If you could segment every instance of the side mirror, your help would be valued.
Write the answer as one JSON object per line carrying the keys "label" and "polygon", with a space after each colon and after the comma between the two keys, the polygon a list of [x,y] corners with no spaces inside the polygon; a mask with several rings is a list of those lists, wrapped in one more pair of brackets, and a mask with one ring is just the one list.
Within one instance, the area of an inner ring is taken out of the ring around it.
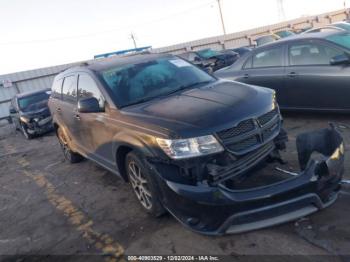
{"label": "side mirror", "polygon": [[350,57],[346,54],[341,54],[343,55],[339,55],[332,58],[330,62],[331,65],[345,65],[350,64]]}
{"label": "side mirror", "polygon": [[78,103],[78,112],[83,113],[93,113],[100,112],[104,111],[100,108],[98,100],[94,97],[89,97],[91,98],[84,98],[79,100]]}
{"label": "side mirror", "polygon": [[10,107],[9,112],[10,114],[14,114],[17,113],[15,109],[16,108]]}

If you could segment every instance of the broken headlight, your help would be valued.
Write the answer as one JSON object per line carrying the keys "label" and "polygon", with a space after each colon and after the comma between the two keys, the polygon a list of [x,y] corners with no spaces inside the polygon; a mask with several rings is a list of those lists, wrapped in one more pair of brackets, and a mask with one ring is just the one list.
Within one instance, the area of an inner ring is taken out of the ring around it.
{"label": "broken headlight", "polygon": [[206,135],[208,136],[203,136],[194,138],[184,139],[176,139],[174,140],[157,138],[157,143],[168,156],[173,159],[181,159],[201,156],[215,153],[222,152],[224,149],[214,136],[210,135]]}

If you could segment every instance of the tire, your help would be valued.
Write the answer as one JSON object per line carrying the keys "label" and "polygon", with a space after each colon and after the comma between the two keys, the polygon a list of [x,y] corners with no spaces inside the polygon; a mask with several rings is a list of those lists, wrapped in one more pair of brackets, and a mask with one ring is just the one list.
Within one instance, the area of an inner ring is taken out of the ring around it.
{"label": "tire", "polygon": [[138,155],[133,152],[127,154],[125,166],[129,181],[135,195],[141,205],[145,211],[153,216],[158,217],[162,215],[166,212],[160,201],[158,192],[154,177],[150,170],[145,166],[143,157]]}
{"label": "tire", "polygon": [[28,133],[26,124],[22,123],[20,124],[21,130],[21,131],[26,139],[29,140],[33,138],[35,136],[33,135]]}
{"label": "tire", "polygon": [[66,160],[70,163],[77,163],[83,160],[83,157],[79,154],[71,150],[68,144],[66,136],[61,128],[59,127],[57,130],[56,134],[58,138],[59,142],[63,152],[65,160]]}

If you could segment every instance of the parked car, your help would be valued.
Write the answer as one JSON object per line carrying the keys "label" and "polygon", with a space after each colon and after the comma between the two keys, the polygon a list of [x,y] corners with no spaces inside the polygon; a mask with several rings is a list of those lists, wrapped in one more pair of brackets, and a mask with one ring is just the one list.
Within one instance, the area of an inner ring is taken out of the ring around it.
{"label": "parked car", "polygon": [[241,47],[237,48],[231,49],[233,52],[238,53],[240,57],[247,53],[248,52],[249,52],[254,48],[250,47]]}
{"label": "parked car", "polygon": [[350,33],[350,23],[348,22],[339,22],[331,24],[336,27],[340,28]]}
{"label": "parked car", "polygon": [[282,30],[284,31],[278,31],[273,33],[276,35],[280,38],[283,38],[295,35],[295,33],[291,31],[287,30]]}
{"label": "parked car", "polygon": [[216,62],[216,59],[204,59],[200,57],[197,53],[193,51],[189,51],[178,55],[179,57],[184,59],[201,68],[207,72],[210,73],[212,73]]}
{"label": "parked car", "polygon": [[343,32],[348,31],[343,28],[339,26],[334,25],[332,24],[333,25],[328,25],[320,27],[314,28],[312,28],[301,33],[304,34],[311,33],[328,32]]}
{"label": "parked car", "polygon": [[292,37],[283,39],[256,49],[243,57],[232,66],[226,69],[220,70],[214,74],[218,77],[225,78],[242,82],[249,84],[267,87],[274,89],[277,93],[277,98],[281,109],[323,110],[350,111],[350,102],[348,98],[350,97],[350,34],[342,32],[331,32],[303,34]]}
{"label": "parked car", "polygon": [[[73,163],[79,161],[83,156],[94,161],[130,183],[134,193],[144,210],[158,217],[167,210],[182,223],[195,231],[207,234],[218,234],[239,232],[283,222],[303,216],[327,206],[335,201],[343,169],[343,157],[342,140],[336,129],[325,129],[313,134],[305,134],[297,138],[302,171],[300,175],[293,178],[275,175],[269,171],[264,175],[259,172],[279,158],[279,150],[285,148],[286,134],[281,127],[282,121],[273,90],[215,78],[188,62],[175,56],[162,54],[154,54],[95,61],[88,65],[71,68],[55,76],[49,106],[52,113],[55,129],[66,159]],[[314,149],[313,142],[318,146],[318,152],[325,154],[324,161],[317,162],[309,159]],[[249,187],[241,182],[251,179],[253,173],[259,177],[257,185],[254,178]]]}
{"label": "parked car", "polygon": [[48,100],[51,93],[51,89],[45,89],[47,90],[33,91],[19,94],[15,95],[11,101],[9,110],[10,116],[10,122],[14,124],[17,130],[21,130],[24,135],[27,139],[30,139],[37,135],[45,133],[53,129],[51,115],[48,106]]}
{"label": "parked car", "polygon": [[196,64],[201,63],[206,66],[205,67],[209,64],[212,69],[212,71],[215,71],[224,67],[226,67],[233,64],[239,57],[239,55],[231,50],[226,50],[218,51],[210,49],[203,49],[203,50],[187,52],[188,53],[180,54],[179,56],[186,59],[187,60]]}
{"label": "parked car", "polygon": [[279,39],[280,39],[280,37],[274,34],[268,34],[270,35],[266,35],[259,37],[256,39],[255,40],[257,46],[261,46],[275,41]]}

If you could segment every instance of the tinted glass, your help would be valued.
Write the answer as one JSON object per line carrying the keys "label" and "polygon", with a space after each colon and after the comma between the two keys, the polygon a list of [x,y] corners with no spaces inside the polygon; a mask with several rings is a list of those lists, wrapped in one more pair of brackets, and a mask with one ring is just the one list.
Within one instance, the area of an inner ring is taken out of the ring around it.
{"label": "tinted glass", "polygon": [[309,44],[304,44],[294,45],[290,46],[289,51],[289,64],[293,66],[294,65],[329,65],[332,58],[336,56],[345,53],[340,50],[326,46],[318,44],[311,43]]}
{"label": "tinted glass", "polygon": [[77,102],[77,90],[76,77],[74,76],[67,76],[69,77],[65,77],[64,80],[62,90],[62,97],[64,101],[73,102]]}
{"label": "tinted glass", "polygon": [[252,57],[250,56],[246,61],[244,65],[243,66],[244,69],[248,69],[252,68]]}
{"label": "tinted glass", "polygon": [[86,74],[79,74],[78,87],[78,89],[79,99],[83,98],[87,98],[94,97],[99,101],[100,108],[104,108],[104,104],[105,100],[96,83],[93,78]]}
{"label": "tinted glass", "polygon": [[37,110],[35,109],[41,108],[46,105],[51,93],[50,91],[46,91],[46,92],[39,93],[31,95],[24,97],[18,99],[18,104],[20,109],[25,112],[30,111]]}
{"label": "tinted glass", "polygon": [[256,38],[256,42],[258,46],[272,42],[276,40],[275,37],[274,37],[270,35],[266,36],[264,36],[257,39]]}
{"label": "tinted glass", "polygon": [[207,49],[203,50],[197,51],[197,54],[201,57],[206,59],[219,54],[218,52],[211,49]]}
{"label": "tinted glass", "polygon": [[327,41],[328,40],[344,47],[350,50],[350,34],[344,34],[338,35],[334,35],[327,37]]}
{"label": "tinted glass", "polygon": [[283,65],[283,56],[282,49],[283,48],[279,47],[278,48],[274,48],[262,51],[253,56],[253,61],[252,66],[253,68],[268,67],[278,67]]}
{"label": "tinted glass", "polygon": [[61,91],[63,79],[59,79],[59,80],[54,81],[52,88],[52,97],[61,99]]}
{"label": "tinted glass", "polygon": [[179,58],[173,57],[171,58],[162,58],[146,62],[117,67],[101,72],[103,78],[114,95],[113,98],[117,105],[121,107],[151,99],[160,96],[168,95],[171,93],[187,88],[195,87],[195,86],[216,80],[213,77],[189,63]]}

